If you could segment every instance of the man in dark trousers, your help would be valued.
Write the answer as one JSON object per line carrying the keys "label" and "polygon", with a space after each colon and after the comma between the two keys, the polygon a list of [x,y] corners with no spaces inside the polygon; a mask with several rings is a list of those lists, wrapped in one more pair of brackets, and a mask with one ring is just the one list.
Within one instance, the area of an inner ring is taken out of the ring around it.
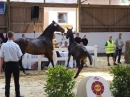
{"label": "man in dark trousers", "polygon": [[24,96],[20,96],[20,92],[19,77],[19,72],[20,74],[19,67],[19,62],[17,62],[21,59],[22,53],[19,47],[16,43],[13,42],[14,38],[14,33],[12,31],[8,31],[10,32],[7,32],[8,41],[2,45],[1,50],[0,59],[1,57],[0,72],[1,74],[2,70],[3,59],[5,63],[5,85],[6,83],[5,88],[5,95],[6,97],[10,97],[10,85],[11,75],[13,72],[15,87],[16,97],[22,97]]}
{"label": "man in dark trousers", "polygon": [[79,45],[81,41],[81,39],[79,36],[79,33],[76,33],[76,37],[74,38],[75,42],[77,42]]}
{"label": "man in dark trousers", "polygon": [[111,66],[109,60],[110,55],[111,56],[113,60],[113,65],[117,65],[115,61],[114,55],[114,51],[115,45],[113,39],[112,41],[112,37],[113,36],[109,35],[109,39],[106,41],[105,46],[106,53],[107,57],[108,66]]}
{"label": "man in dark trousers", "polygon": [[86,35],[84,35],[84,37],[80,40],[82,41],[84,46],[87,46],[88,42],[88,38],[87,40]]}
{"label": "man in dark trousers", "polygon": [[118,63],[121,64],[120,59],[121,59],[122,49],[124,45],[124,42],[122,38],[122,33],[119,33],[117,38],[115,40],[116,49],[115,52],[115,57],[114,55],[115,59],[115,62],[117,57],[118,55]]}

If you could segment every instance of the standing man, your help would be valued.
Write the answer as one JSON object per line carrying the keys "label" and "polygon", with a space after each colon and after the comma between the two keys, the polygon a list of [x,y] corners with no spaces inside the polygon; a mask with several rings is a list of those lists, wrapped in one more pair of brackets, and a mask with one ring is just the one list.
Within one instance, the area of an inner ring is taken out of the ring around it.
{"label": "standing man", "polygon": [[87,40],[86,35],[84,35],[84,37],[80,40],[82,41],[84,46],[87,46],[88,42],[88,38]]}
{"label": "standing man", "polygon": [[121,59],[122,49],[124,45],[124,42],[122,38],[121,39],[122,33],[119,33],[117,38],[115,40],[116,49],[115,52],[115,62],[116,60],[117,55],[118,57],[118,63],[121,64],[120,59]]}
{"label": "standing man", "polygon": [[0,43],[1,45],[3,41],[0,37]]}
{"label": "standing man", "polygon": [[[56,42],[56,37],[54,33],[53,36],[52,42],[53,46],[53,50],[55,48],[58,48],[58,45],[62,42]],[[57,57],[61,57],[59,52],[57,51],[56,50]]]}
{"label": "standing man", "polygon": [[15,87],[16,97],[22,97],[24,96],[20,96],[20,90],[19,79],[19,75],[20,71],[19,70],[19,60],[21,59],[22,53],[18,45],[17,44],[13,42],[14,38],[14,33],[12,31],[8,31],[10,32],[7,32],[7,35],[8,41],[2,45],[1,49],[1,53],[0,56],[2,63],[1,61],[0,68],[0,72],[1,74],[2,70],[3,59],[5,63],[5,85],[6,83],[5,88],[5,95],[6,97],[10,97],[10,85],[11,75],[13,72]]}
{"label": "standing man", "polygon": [[52,38],[53,48],[58,48],[58,45],[62,43],[63,42],[56,42],[56,36],[57,35],[53,34],[53,40]]}
{"label": "standing man", "polygon": [[113,42],[112,37],[113,36],[109,35],[109,40],[106,41],[105,47],[107,58],[108,66],[110,66],[109,57],[111,56],[113,60],[113,65],[118,65],[115,63],[114,52],[114,46],[115,48],[114,44],[114,40]]}
{"label": "standing man", "polygon": [[22,38],[25,37],[25,34],[22,34]]}
{"label": "standing man", "polygon": [[79,33],[76,33],[76,37],[74,38],[75,42],[77,42],[79,45],[81,41],[81,39],[79,36]]}

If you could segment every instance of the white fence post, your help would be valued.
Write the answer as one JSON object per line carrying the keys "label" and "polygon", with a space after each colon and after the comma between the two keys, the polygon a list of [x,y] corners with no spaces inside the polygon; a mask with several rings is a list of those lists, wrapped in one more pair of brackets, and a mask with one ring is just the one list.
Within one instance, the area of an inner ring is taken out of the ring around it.
{"label": "white fence post", "polygon": [[41,55],[38,55],[38,71],[41,70]]}
{"label": "white fence post", "polygon": [[53,51],[53,57],[54,67],[57,63],[57,56],[55,48]]}
{"label": "white fence post", "polygon": [[94,48],[94,56],[95,58],[94,63],[94,67],[97,67],[98,64],[97,59],[97,45],[95,45]]}

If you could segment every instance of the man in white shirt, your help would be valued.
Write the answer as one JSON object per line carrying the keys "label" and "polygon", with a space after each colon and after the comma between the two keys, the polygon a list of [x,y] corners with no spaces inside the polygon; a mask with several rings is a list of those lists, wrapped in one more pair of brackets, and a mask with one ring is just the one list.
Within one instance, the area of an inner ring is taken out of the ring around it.
{"label": "man in white shirt", "polygon": [[122,33],[119,33],[117,38],[115,40],[116,49],[115,52],[115,62],[118,55],[118,63],[121,64],[120,59],[121,59],[122,49],[124,45],[124,42],[122,38],[121,39]]}
{"label": "man in white shirt", "polygon": [[19,47],[16,43],[13,42],[14,38],[14,33],[10,31],[7,33],[8,40],[7,42],[3,44],[1,48],[1,52],[0,56],[2,63],[1,61],[0,68],[0,74],[2,71],[2,65],[4,60],[5,64],[5,85],[6,83],[5,88],[5,95],[6,97],[10,97],[10,85],[11,75],[13,72],[15,87],[16,97],[22,97],[24,96],[20,96],[20,92],[19,88],[20,90],[19,79],[19,72],[20,74],[19,67],[19,60],[21,59],[22,53]]}

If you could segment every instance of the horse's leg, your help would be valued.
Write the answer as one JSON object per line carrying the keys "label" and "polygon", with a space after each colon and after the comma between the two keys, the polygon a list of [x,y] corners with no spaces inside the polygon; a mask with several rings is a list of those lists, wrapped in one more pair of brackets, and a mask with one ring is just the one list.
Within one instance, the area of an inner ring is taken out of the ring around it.
{"label": "horse's leg", "polygon": [[77,66],[78,66],[78,70],[74,78],[77,78],[79,74],[83,67],[84,62],[82,60],[80,65],[80,60],[76,60]]}
{"label": "horse's leg", "polygon": [[69,66],[70,57],[71,57],[70,53],[68,53],[68,58],[67,65],[67,69]]}
{"label": "horse's leg", "polygon": [[21,59],[19,61],[19,65],[21,68],[24,74],[28,75],[29,74],[25,72],[25,70],[22,65],[22,56]]}
{"label": "horse's leg", "polygon": [[48,68],[50,61],[54,69],[54,62],[52,57],[47,58],[49,59],[48,66],[47,66]]}
{"label": "horse's leg", "polygon": [[75,63],[75,58],[73,56],[73,67],[74,69],[76,64]]}
{"label": "horse's leg", "polygon": [[54,54],[50,53],[45,56],[48,58],[49,62],[48,62],[47,66],[48,68],[50,61],[51,63],[54,68],[54,62],[52,56]]}

